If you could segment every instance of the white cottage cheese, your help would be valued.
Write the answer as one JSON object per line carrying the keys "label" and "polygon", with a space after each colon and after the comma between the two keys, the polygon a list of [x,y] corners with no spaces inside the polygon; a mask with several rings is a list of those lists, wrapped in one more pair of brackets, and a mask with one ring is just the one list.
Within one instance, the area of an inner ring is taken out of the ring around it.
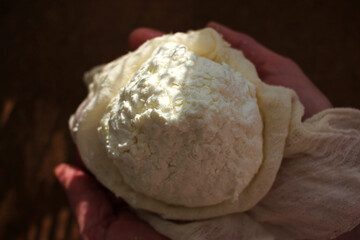
{"label": "white cottage cheese", "polygon": [[226,63],[220,64],[199,56],[182,44],[167,42],[158,47],[147,61],[142,64],[118,94],[113,97],[102,118],[98,130],[101,141],[106,148],[108,157],[112,160],[127,185],[135,191],[168,204],[192,207],[214,205],[230,199],[235,201],[257,172],[262,162],[262,124],[256,97],[255,87],[239,73],[232,71]]}

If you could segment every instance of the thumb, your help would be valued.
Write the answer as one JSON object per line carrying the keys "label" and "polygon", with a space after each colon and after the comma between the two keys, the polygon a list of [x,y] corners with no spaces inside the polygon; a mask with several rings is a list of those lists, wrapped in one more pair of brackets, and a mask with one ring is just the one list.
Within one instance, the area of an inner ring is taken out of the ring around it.
{"label": "thumb", "polygon": [[97,236],[95,239],[102,239],[105,233],[106,227],[115,217],[114,211],[103,190],[97,182],[83,171],[77,168],[67,164],[60,164],[55,169],[55,175],[66,192],[68,199],[73,210],[78,223],[81,234],[85,237],[90,230],[92,237]]}

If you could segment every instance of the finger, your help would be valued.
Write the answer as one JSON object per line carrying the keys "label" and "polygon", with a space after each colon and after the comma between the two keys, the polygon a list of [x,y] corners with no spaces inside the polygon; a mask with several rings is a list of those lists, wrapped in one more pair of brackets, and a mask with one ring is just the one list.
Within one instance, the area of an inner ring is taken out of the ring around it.
{"label": "finger", "polygon": [[148,28],[137,28],[139,29],[135,29],[129,36],[129,44],[131,48],[131,49],[135,50],[136,49],[146,41],[159,36],[163,35],[163,33],[157,30],[152,29]]}
{"label": "finger", "polygon": [[103,226],[111,222],[115,216],[113,209],[100,186],[89,176],[81,170],[72,166],[65,164],[60,164],[55,169],[55,174],[61,184],[66,191],[69,201],[79,225],[80,232],[82,233],[86,232],[90,229],[100,229],[97,227],[101,226],[100,231],[93,231],[101,237],[105,230]]}
{"label": "finger", "polygon": [[[315,87],[298,66],[293,61],[282,56],[270,50],[256,41],[251,37],[245,34],[233,30],[216,22],[210,22],[206,26],[213,28],[223,36],[224,40],[230,43],[232,47],[241,50],[248,59],[254,64],[261,79],[266,82],[271,84],[285,86],[293,84],[307,85],[312,88]],[[300,83],[289,83],[289,76],[295,77],[302,82]],[[287,76],[281,78],[277,76]]]}
{"label": "finger", "polygon": [[[241,50],[248,59],[254,64],[259,75],[262,80],[268,76],[289,75],[293,75],[303,77],[305,81],[307,78],[302,71],[293,61],[282,56],[272,51],[259,43],[251,37],[243,33],[238,32],[231,29],[225,26],[215,22],[210,22],[206,26],[213,28],[222,35],[225,40],[234,48]],[[287,84],[286,79],[282,78],[277,78],[278,82],[273,83],[279,85],[283,85]]]}
{"label": "finger", "polygon": [[[115,196],[115,194],[109,191],[105,191],[105,193],[106,197],[111,204],[115,210],[123,209],[128,207],[124,200],[120,198]],[[85,170],[86,173],[86,169],[87,169],[82,159],[78,150],[76,152],[76,162],[79,168]],[[91,173],[90,174],[91,176]]]}
{"label": "finger", "polygon": [[215,22],[209,22],[206,26],[212,28],[222,35],[225,40],[234,48],[241,50],[248,59],[253,62],[257,69],[261,71],[262,66],[267,62],[271,60],[272,61],[282,58],[282,56],[270,50],[264,46],[259,43],[251,37],[243,33],[238,32],[231,29],[225,26]]}
{"label": "finger", "polygon": [[249,36],[245,34],[234,31],[218,23],[211,22],[206,26],[213,28],[223,36],[224,40],[230,43],[232,47],[242,50],[244,54],[255,66],[260,78],[265,82],[269,84],[283,86],[295,90],[300,100],[305,105],[305,113],[304,118],[307,118],[325,109],[332,107],[332,106],[328,99],[323,94],[307,77],[297,65],[293,61],[282,56],[268,49]]}

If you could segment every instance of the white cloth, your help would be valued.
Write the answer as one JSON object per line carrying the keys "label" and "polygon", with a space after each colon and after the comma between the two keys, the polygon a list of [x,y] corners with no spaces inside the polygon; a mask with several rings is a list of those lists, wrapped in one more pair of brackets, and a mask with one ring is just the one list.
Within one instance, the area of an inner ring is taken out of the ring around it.
{"label": "white cloth", "polygon": [[360,111],[353,109],[329,109],[319,113],[301,124],[299,115],[291,120],[290,131],[286,144],[284,158],[275,182],[270,191],[262,201],[246,213],[240,213],[203,221],[197,221],[181,224],[164,220],[157,216],[141,212],[139,216],[146,220],[157,230],[172,239],[192,239],[196,240],[207,239],[236,239],[240,240],[281,239],[331,239],[356,227],[360,222]]}

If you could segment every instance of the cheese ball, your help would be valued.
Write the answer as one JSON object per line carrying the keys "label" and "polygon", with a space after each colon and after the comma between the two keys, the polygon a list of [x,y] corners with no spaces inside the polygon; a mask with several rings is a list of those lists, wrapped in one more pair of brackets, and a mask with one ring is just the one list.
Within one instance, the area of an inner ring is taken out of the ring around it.
{"label": "cheese ball", "polygon": [[149,40],[136,50],[110,62],[96,67],[85,74],[85,82],[88,87],[88,95],[70,119],[69,123],[71,132],[84,164],[100,183],[116,195],[124,200],[137,211],[147,211],[166,219],[193,221],[212,218],[234,213],[247,211],[256,205],[267,194],[274,182],[281,163],[292,109],[291,102],[281,100],[294,95],[291,91],[281,87],[269,86],[260,80],[252,63],[246,59],[241,51],[234,49],[213,29],[207,29],[165,35]]}
{"label": "cheese ball", "polygon": [[149,59],[143,63],[121,90],[110,101],[100,122],[98,133],[106,152],[126,184],[135,191],[168,204],[192,207],[215,205],[227,200],[236,201],[239,195],[246,187],[257,172],[262,162],[262,123],[256,97],[255,86],[240,73],[234,71],[225,63],[218,63],[198,55],[183,44],[168,42],[156,48]]}

